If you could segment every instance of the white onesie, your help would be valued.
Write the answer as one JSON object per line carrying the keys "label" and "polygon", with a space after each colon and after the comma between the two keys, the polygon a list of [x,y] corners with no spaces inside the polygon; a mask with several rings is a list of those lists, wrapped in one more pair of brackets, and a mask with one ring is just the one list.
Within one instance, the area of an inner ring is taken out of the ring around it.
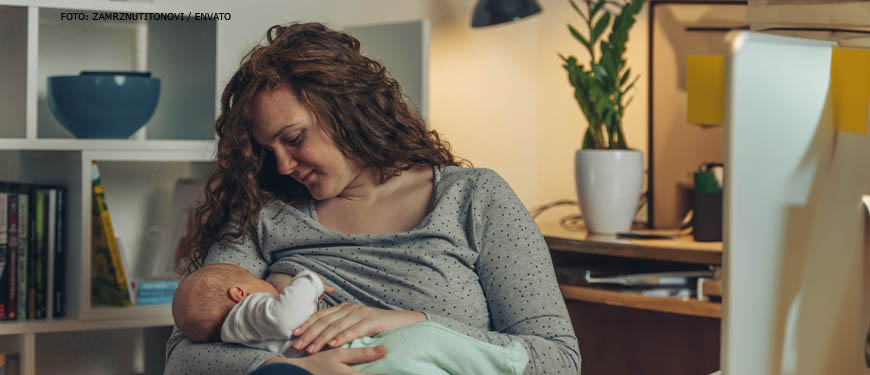
{"label": "white onesie", "polygon": [[222,326],[221,337],[222,342],[242,344],[249,347],[258,348],[292,357],[304,356],[303,352],[292,348],[292,331],[301,324],[312,314],[317,311],[318,298],[324,291],[323,283],[317,275],[310,271],[305,270],[298,273],[287,287],[277,296],[269,293],[254,293],[243,299],[232,308]]}

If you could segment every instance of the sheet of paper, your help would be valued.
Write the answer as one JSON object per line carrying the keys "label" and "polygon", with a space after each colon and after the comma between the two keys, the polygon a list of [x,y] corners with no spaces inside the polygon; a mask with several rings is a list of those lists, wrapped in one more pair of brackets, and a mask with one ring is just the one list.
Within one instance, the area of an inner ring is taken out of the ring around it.
{"label": "sheet of paper", "polygon": [[835,124],[838,130],[866,135],[868,124],[868,104],[870,104],[870,50],[865,50],[841,48],[834,48],[831,59],[831,93],[833,101]]}
{"label": "sheet of paper", "polygon": [[701,125],[723,125],[724,87],[724,55],[688,55],[686,78],[687,91],[687,116],[688,122]]}

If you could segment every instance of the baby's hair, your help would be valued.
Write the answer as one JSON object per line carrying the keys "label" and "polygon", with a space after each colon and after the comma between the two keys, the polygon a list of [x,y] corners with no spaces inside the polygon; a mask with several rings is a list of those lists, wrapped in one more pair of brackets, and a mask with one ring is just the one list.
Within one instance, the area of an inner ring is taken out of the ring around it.
{"label": "baby's hair", "polygon": [[214,264],[203,268],[185,277],[179,285],[172,303],[172,313],[177,327],[190,341],[198,343],[220,341],[221,327],[229,312],[235,304],[228,296],[228,289],[238,284],[241,278],[248,276],[243,268],[229,264]]}

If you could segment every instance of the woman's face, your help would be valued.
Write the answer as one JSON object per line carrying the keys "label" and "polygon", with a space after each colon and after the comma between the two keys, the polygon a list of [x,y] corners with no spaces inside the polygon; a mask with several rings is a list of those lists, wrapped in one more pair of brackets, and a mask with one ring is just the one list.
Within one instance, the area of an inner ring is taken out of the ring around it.
{"label": "woman's face", "polygon": [[253,129],[254,140],[275,155],[278,172],[283,175],[288,175],[307,188],[313,198],[319,200],[335,197],[344,190],[353,179],[359,175],[360,169],[357,165],[345,157],[307,109],[292,91],[284,88],[260,92],[255,99],[255,111]]}

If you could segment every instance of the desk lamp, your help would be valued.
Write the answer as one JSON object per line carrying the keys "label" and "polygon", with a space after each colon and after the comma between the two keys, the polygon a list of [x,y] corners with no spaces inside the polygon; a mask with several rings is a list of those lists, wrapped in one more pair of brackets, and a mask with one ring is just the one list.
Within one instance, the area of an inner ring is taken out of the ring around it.
{"label": "desk lamp", "polygon": [[517,20],[537,13],[541,11],[541,7],[536,0],[480,0],[477,4],[474,11],[472,19],[472,27],[482,27],[494,25]]}

